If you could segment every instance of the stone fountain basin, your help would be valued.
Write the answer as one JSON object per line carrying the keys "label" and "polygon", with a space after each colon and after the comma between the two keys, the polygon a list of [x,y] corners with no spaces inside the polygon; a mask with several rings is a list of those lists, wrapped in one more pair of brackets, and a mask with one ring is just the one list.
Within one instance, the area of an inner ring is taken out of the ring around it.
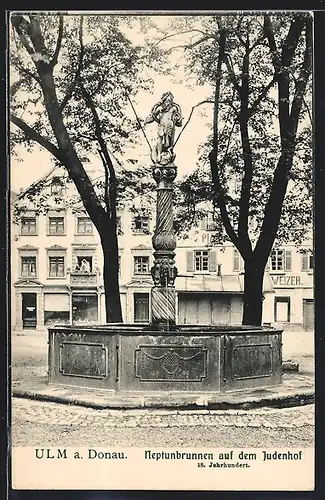
{"label": "stone fountain basin", "polygon": [[55,384],[102,389],[115,393],[181,392],[224,392],[252,388],[264,387],[281,384],[282,362],[282,331],[270,327],[232,326],[177,325],[166,329],[149,325],[125,324],[109,324],[85,327],[81,326],[59,326],[48,328],[48,346],[49,384]]}

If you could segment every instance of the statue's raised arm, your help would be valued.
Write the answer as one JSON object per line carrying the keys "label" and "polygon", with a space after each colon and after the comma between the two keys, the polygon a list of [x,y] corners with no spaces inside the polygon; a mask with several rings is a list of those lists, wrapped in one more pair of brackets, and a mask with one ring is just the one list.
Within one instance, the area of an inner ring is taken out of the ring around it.
{"label": "statue's raised arm", "polygon": [[152,161],[157,164],[161,164],[165,165],[174,161],[175,155],[173,151],[175,136],[175,127],[181,127],[182,123],[182,115],[180,106],[174,102],[174,95],[170,92],[166,92],[162,96],[159,102],[154,105],[149,116],[145,121],[145,124],[150,123],[154,121],[158,123],[158,133],[157,142],[152,153]]}

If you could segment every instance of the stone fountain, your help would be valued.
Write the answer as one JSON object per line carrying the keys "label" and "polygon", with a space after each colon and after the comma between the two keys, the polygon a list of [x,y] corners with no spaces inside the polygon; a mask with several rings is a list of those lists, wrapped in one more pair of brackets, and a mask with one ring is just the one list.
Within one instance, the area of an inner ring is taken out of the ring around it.
{"label": "stone fountain", "polygon": [[281,383],[282,363],[282,332],[269,327],[185,325],[176,324],[176,303],[175,280],[178,273],[174,263],[176,239],[173,229],[173,183],[177,174],[177,168],[174,163],[175,155],[173,151],[175,128],[182,125],[181,110],[170,92],[165,92],[158,103],[154,105],[145,123],[158,122],[158,138],[151,156],[153,164],[152,173],[157,185],[157,213],[156,228],[152,240],[154,252],[154,264],[151,271],[154,285],[151,293],[152,323],[148,325],[128,324],[110,324],[85,327],[75,326],[58,326],[49,328],[49,383],[103,389],[112,394],[191,393],[202,395],[277,385]]}

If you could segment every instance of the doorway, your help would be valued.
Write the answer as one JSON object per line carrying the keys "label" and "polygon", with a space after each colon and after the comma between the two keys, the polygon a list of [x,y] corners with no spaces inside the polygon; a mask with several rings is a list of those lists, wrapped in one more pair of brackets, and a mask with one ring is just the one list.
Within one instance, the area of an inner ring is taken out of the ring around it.
{"label": "doorway", "polygon": [[313,299],[303,299],[303,316],[304,330],[313,330],[314,328],[314,303]]}
{"label": "doorway", "polygon": [[37,321],[37,293],[22,293],[22,317],[23,329],[36,329]]}

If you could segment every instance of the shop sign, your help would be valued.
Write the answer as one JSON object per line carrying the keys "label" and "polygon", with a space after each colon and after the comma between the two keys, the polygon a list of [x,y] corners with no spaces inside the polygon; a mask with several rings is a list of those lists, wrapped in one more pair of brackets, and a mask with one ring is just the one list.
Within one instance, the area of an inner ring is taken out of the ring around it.
{"label": "shop sign", "polygon": [[312,277],[307,277],[299,275],[271,275],[272,282],[275,287],[291,287],[308,286],[312,287]]}

